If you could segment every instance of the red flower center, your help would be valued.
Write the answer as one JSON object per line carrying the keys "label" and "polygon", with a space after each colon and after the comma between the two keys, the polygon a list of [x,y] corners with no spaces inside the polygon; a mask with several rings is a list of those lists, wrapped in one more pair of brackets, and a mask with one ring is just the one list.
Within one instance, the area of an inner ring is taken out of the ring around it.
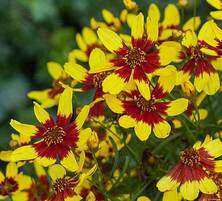
{"label": "red flower center", "polygon": [[107,72],[100,72],[102,73],[97,73],[93,75],[93,83],[95,88],[102,88],[102,83],[105,78],[106,78],[109,73]]}
{"label": "red flower center", "polygon": [[222,174],[220,173],[210,172],[209,175],[210,179],[211,177],[212,179],[217,185],[218,186],[221,188],[222,191]]}
{"label": "red flower center", "polygon": [[56,126],[51,127],[53,128],[48,128],[44,134],[43,137],[44,142],[49,146],[53,144],[55,145],[56,144],[62,143],[64,139],[64,137],[66,134],[66,133],[63,129],[63,128],[56,125]]}
{"label": "red flower center", "polygon": [[183,164],[187,166],[192,167],[196,165],[199,165],[200,161],[200,157],[198,151],[193,148],[189,148],[191,149],[188,149],[183,152],[182,153],[180,157],[181,160]]}
{"label": "red flower center", "polygon": [[53,185],[54,190],[56,193],[60,193],[70,189],[74,187],[75,187],[78,182],[78,179],[69,177],[62,177],[64,178],[60,178],[56,179],[55,183]]}
{"label": "red flower center", "polygon": [[11,193],[16,191],[17,189],[18,191],[18,183],[12,178],[7,178],[1,183],[0,184],[0,195],[1,195],[5,196],[10,194]]}
{"label": "red flower center", "polygon": [[136,103],[137,107],[138,107],[144,112],[152,112],[156,110],[155,101],[155,100],[151,98],[150,100],[147,100],[141,96],[137,98],[136,99]]}
{"label": "red flower center", "polygon": [[139,48],[132,48],[130,49],[129,49],[127,53],[124,58],[125,58],[126,64],[127,64],[131,67],[129,68],[134,68],[135,66],[139,66],[143,64],[146,60],[146,53],[142,50]]}

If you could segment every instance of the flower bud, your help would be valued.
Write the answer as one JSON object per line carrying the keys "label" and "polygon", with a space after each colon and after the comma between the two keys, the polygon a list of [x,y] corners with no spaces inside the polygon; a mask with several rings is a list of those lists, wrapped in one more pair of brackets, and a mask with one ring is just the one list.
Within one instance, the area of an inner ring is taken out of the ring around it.
{"label": "flower bud", "polygon": [[138,9],[138,5],[136,4],[137,3],[131,0],[123,0],[123,2],[125,6],[128,10],[137,10]]}
{"label": "flower bud", "polygon": [[178,4],[183,7],[185,7],[188,3],[188,1],[186,0],[178,0]]}
{"label": "flower bud", "polygon": [[93,131],[91,135],[87,141],[88,148],[92,151],[95,150],[97,150],[99,145],[99,139],[97,133]]}
{"label": "flower bud", "polygon": [[186,96],[189,97],[196,95],[195,94],[195,89],[193,85],[190,81],[187,81],[182,84],[182,89]]}

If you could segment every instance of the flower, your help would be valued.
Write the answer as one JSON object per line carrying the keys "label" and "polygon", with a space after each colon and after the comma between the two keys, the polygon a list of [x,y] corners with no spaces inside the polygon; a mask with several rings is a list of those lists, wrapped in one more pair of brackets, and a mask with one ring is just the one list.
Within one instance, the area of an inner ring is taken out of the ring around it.
{"label": "flower", "polygon": [[90,177],[96,170],[96,165],[88,171],[85,173],[75,173],[75,174],[71,176],[66,175],[66,170],[61,165],[57,164],[50,166],[48,171],[53,183],[53,190],[52,194],[48,200],[49,201],[62,201],[77,200],[81,200],[81,196],[76,193],[76,188],[77,188],[82,185],[84,181]]}
{"label": "flower", "polygon": [[143,141],[148,139],[150,134],[153,129],[154,134],[159,138],[166,138],[170,134],[171,128],[169,124],[166,120],[166,116],[174,116],[180,114],[186,110],[188,105],[188,100],[184,98],[180,98],[172,101],[166,101],[162,100],[167,96],[167,93],[163,91],[163,89],[158,83],[151,93],[151,97],[148,101],[140,94],[138,90],[131,90],[133,91],[123,93],[123,100],[118,99],[114,96],[108,94],[104,96],[107,104],[112,111],[123,115],[119,119],[119,124],[124,128],[129,128],[134,127],[134,130],[138,138]]}
{"label": "flower", "polygon": [[219,10],[217,11],[211,11],[210,14],[212,17],[218,20],[222,20],[222,1],[220,0],[207,0],[207,1],[209,4]]}
{"label": "flower", "polygon": [[52,78],[53,78],[52,86],[53,87],[48,89],[37,91],[31,91],[28,93],[28,97],[31,99],[35,100],[40,103],[43,108],[47,108],[52,107],[58,104],[59,98],[64,89],[61,83],[72,86],[76,85],[75,84],[75,82],[72,82],[69,75],[66,73],[65,72],[61,66],[61,65],[55,62],[48,62],[47,65],[48,71]]}
{"label": "flower", "polygon": [[26,194],[24,191],[30,187],[32,183],[32,181],[31,177],[28,176],[23,174],[22,172],[18,172],[18,168],[16,164],[16,163],[11,162],[9,163],[8,163],[6,168],[6,172],[5,176],[1,171],[0,174],[0,199],[3,200],[7,198],[9,196],[11,196],[13,201],[18,201],[27,199],[26,198]]}
{"label": "flower", "polygon": [[40,123],[40,125],[33,125],[23,124],[15,120],[11,120],[10,125],[16,130],[21,133],[31,136],[33,141],[30,145],[26,145],[18,148],[12,152],[11,159],[13,161],[30,160],[35,159],[35,161],[41,165],[46,166],[53,164],[58,160],[60,161],[63,166],[72,171],[75,171],[78,167],[74,154],[71,149],[84,148],[84,142],[86,143],[88,138],[91,134],[91,129],[87,129],[80,131],[83,124],[88,115],[90,109],[89,105],[84,106],[74,122],[72,119],[73,112],[72,105],[72,95],[73,93],[71,88],[67,87],[60,96],[57,115],[56,119],[49,115],[49,113],[45,110],[38,104],[34,102],[34,112],[37,119]]}
{"label": "flower", "polygon": [[144,196],[141,196],[137,198],[137,201],[151,201],[148,197]]}
{"label": "flower", "polygon": [[178,164],[169,171],[168,174],[160,179],[157,184],[157,188],[162,192],[170,191],[179,188],[181,194],[183,198],[189,200],[193,200],[197,198],[200,191],[206,194],[213,194],[217,192],[218,188],[215,182],[210,176],[209,172],[221,172],[222,168],[221,161],[216,161],[215,159],[222,155],[222,142],[218,139],[213,140],[208,135],[203,143],[199,141],[191,148],[189,148],[182,152]]}
{"label": "flower", "polygon": [[[158,16],[153,15],[152,17],[148,17],[146,24],[147,29],[144,33],[144,17],[141,12],[133,21],[131,29],[131,46],[127,46],[117,34],[109,29],[105,28],[99,28],[97,32],[100,39],[104,46],[111,52],[115,55],[115,58],[110,60],[113,66],[117,67],[114,72],[107,76],[104,80],[102,85],[104,92],[108,92],[112,94],[118,94],[126,85],[129,81],[131,77],[135,82],[140,92],[146,99],[150,99],[149,84],[149,79],[147,76],[148,74],[153,73],[157,70],[162,66],[168,65],[171,61],[175,59],[176,55],[174,55],[174,52],[177,53],[174,49],[174,47],[164,46],[166,45],[160,45],[157,49],[156,44],[158,37]],[[167,53],[172,50],[172,55]]]}
{"label": "flower", "polygon": [[[94,95],[93,100],[95,100],[102,97],[104,93],[102,87],[102,83],[105,78],[110,74],[110,71],[114,68],[109,63],[103,51],[97,48],[95,48],[90,55],[89,62],[90,70],[88,71],[82,66],[78,64],[73,62],[69,62],[65,64],[65,71],[73,78],[77,81],[81,83],[82,83],[82,88],[81,86],[80,91],[84,91],[83,92],[94,89],[95,90],[95,94]],[[96,102],[90,111],[90,116],[92,117],[99,118],[101,121],[104,117],[104,106],[103,102]]]}
{"label": "flower", "polygon": [[220,87],[219,74],[218,76],[217,70],[220,70],[221,61],[220,37],[221,39],[222,30],[212,21],[207,21],[202,27],[197,37],[195,33],[191,31],[187,31],[184,37],[183,36],[182,44],[185,50],[181,52],[181,57],[185,62],[179,74],[180,81],[178,82],[183,82],[189,80],[192,74],[194,74],[194,85],[199,93],[200,92],[203,91],[209,95],[215,94]]}

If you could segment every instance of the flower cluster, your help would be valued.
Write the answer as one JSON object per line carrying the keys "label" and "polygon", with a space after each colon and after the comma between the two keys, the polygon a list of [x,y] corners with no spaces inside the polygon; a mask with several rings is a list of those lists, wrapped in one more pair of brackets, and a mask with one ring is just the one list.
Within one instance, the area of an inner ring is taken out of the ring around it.
{"label": "flower cluster", "polygon": [[[13,119],[9,123],[16,133],[11,134],[10,149],[0,151],[0,159],[7,163],[5,174],[0,171],[0,198],[10,197],[14,201],[77,201],[84,200],[88,201],[125,200],[149,201],[148,195],[150,190],[163,192],[163,201],[196,200],[203,201],[222,200],[222,161],[218,158],[222,156],[221,123],[213,110],[212,96],[220,93],[220,70],[222,70],[222,30],[213,19],[222,19],[222,2],[218,0],[206,1],[220,11],[210,11],[210,18],[202,22],[200,16],[193,16],[184,23],[184,9],[190,1],[179,1],[179,9],[175,4],[170,4],[165,7],[163,17],[160,10],[156,4],[151,3],[146,14],[142,13],[138,4],[131,0],[123,0],[125,7],[117,17],[107,9],[102,10],[103,21],[99,21],[94,18],[90,19],[90,27],[84,27],[80,33],[76,34],[76,42],[78,47],[70,52],[67,56],[67,62],[62,66],[55,62],[47,62],[48,71],[53,80],[50,88],[40,91],[30,91],[27,96],[34,101],[34,112],[37,122],[33,124],[22,123]],[[27,167],[31,168],[36,175],[28,176]],[[156,200],[160,200],[160,194],[155,191],[156,195],[150,194]],[[57,113],[47,111],[47,109],[57,107]],[[211,121],[205,122],[211,114],[215,118]],[[211,110],[204,104],[206,99],[211,106]],[[175,162],[179,156],[179,161],[175,166]],[[194,12],[198,8],[194,4]],[[197,141],[204,138],[204,142]]]}

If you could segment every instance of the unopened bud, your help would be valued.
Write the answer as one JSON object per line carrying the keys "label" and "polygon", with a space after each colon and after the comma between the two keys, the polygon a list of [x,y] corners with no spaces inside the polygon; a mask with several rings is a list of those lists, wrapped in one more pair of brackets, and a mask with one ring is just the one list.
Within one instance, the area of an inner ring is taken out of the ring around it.
{"label": "unopened bud", "polygon": [[186,0],[179,0],[178,3],[180,6],[185,7],[188,3],[188,1]]}
{"label": "unopened bud", "polygon": [[185,94],[187,97],[191,97],[195,95],[195,89],[193,85],[190,81],[187,81],[182,84],[182,89]]}
{"label": "unopened bud", "polygon": [[88,148],[92,151],[98,149],[99,143],[99,139],[97,133],[93,131],[91,135],[87,141]]}
{"label": "unopened bud", "polygon": [[128,10],[137,10],[138,9],[138,5],[136,4],[137,3],[131,0],[123,0],[123,2],[125,6]]}
{"label": "unopened bud", "polygon": [[16,140],[11,140],[9,143],[10,147],[14,148],[18,146],[18,141]]}

